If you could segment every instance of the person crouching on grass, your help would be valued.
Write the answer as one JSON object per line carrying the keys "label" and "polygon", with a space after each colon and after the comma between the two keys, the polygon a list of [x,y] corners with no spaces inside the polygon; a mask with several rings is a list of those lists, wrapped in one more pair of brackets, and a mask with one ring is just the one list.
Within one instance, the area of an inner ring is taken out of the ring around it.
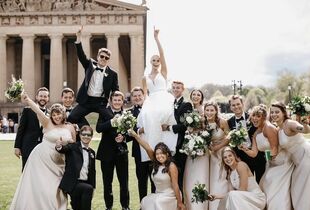
{"label": "person crouching on grass", "polygon": [[95,160],[95,151],[90,148],[89,144],[93,136],[93,130],[90,126],[86,125],[80,129],[80,142],[71,143],[64,145],[61,138],[56,141],[56,150],[60,153],[65,153],[65,171],[62,179],[60,183],[59,188],[70,195],[71,199],[71,205],[74,210],[91,210],[91,203],[95,186],[96,179]]}

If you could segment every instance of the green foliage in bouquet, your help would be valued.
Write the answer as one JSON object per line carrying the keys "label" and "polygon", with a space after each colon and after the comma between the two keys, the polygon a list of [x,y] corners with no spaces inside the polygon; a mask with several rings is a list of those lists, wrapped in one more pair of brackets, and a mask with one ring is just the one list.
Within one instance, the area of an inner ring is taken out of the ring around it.
{"label": "green foliage in bouquet", "polygon": [[208,192],[206,188],[206,185],[204,184],[197,183],[192,190],[193,195],[191,199],[192,204],[193,202],[197,203],[201,202],[202,203],[207,200],[210,200],[210,197]]}
{"label": "green foliage in bouquet", "polygon": [[293,112],[291,113],[301,116],[306,116],[310,114],[310,97],[308,96],[296,96],[292,98],[292,99],[288,104],[288,108]]}
{"label": "green foliage in bouquet", "polygon": [[229,145],[232,147],[236,147],[246,142],[246,140],[248,136],[247,129],[243,127],[242,126],[241,122],[239,122],[239,126],[237,126],[237,128],[229,132],[230,140]]}
{"label": "green foliage in bouquet", "polygon": [[135,126],[137,122],[136,116],[135,118],[130,111],[123,111],[122,115],[119,116],[116,121],[113,127],[117,127],[117,132],[124,134],[130,129],[133,129]]}
{"label": "green foliage in bouquet", "polygon": [[184,115],[180,117],[180,122],[187,127],[196,128],[200,128],[201,126],[201,119],[202,119],[198,111],[196,110],[191,111],[193,112],[184,113]]}
{"label": "green foliage in bouquet", "polygon": [[192,159],[195,159],[196,157],[205,155],[211,142],[212,134],[210,131],[204,130],[202,131],[197,132],[199,133],[190,133],[187,131],[186,131],[184,139],[184,142],[181,149],[179,150],[181,153],[185,153],[186,155],[191,156]]}
{"label": "green foliage in bouquet", "polygon": [[24,83],[21,79],[17,80],[16,80],[14,76],[12,74],[12,81],[8,84],[10,84],[9,88],[5,91],[5,95],[9,100],[13,102],[21,99],[21,94],[24,90]]}

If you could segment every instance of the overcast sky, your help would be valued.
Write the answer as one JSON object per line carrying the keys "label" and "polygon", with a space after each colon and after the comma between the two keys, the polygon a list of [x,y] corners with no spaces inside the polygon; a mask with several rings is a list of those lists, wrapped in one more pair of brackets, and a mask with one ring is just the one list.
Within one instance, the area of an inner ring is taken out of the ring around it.
{"label": "overcast sky", "polygon": [[[203,0],[187,1],[183,0],[147,0],[148,13],[147,46],[147,65],[152,54],[157,53],[156,44],[153,37],[153,25],[160,29],[159,37],[163,46],[168,66],[170,78],[184,81],[187,87],[200,87],[203,83],[230,84],[232,80],[242,80],[243,85],[260,85],[271,86],[279,72],[285,69],[300,73],[310,71],[310,1],[306,0]],[[142,0],[122,0],[129,3],[140,4]]]}

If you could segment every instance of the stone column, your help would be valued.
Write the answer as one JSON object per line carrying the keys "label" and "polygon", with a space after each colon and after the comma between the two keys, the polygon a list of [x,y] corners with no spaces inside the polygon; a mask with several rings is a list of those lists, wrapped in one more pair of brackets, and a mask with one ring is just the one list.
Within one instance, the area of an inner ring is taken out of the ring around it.
{"label": "stone column", "polygon": [[117,73],[119,70],[119,48],[118,39],[120,36],[120,34],[118,33],[106,33],[107,43],[107,47],[111,52],[112,53],[111,58],[109,62],[109,64]]}
{"label": "stone column", "polygon": [[43,80],[42,75],[41,56],[41,39],[37,39],[34,41],[35,57],[35,79],[34,77],[35,85],[35,90],[36,90],[41,87],[43,83],[42,78]]}
{"label": "stone column", "polygon": [[5,102],[6,100],[4,93],[7,87],[8,82],[7,79],[7,73],[6,75],[7,69],[7,53],[6,44],[7,36],[3,34],[0,34],[0,64],[1,66],[0,71],[1,79],[2,77],[0,84],[0,102]]}
{"label": "stone column", "polygon": [[[82,34],[81,41],[85,55],[89,58],[90,58],[90,50],[91,48],[90,43],[91,33],[85,33],[83,32]],[[78,76],[77,87],[78,89],[81,85],[85,77],[85,71],[82,65],[78,59]]]}
{"label": "stone column", "polygon": [[35,89],[35,80],[34,82],[35,74],[35,62],[34,43],[35,35],[33,34],[22,34],[19,36],[21,36],[23,40],[22,55],[22,80],[24,81],[25,85],[25,89],[30,98],[34,99],[36,90]]}
{"label": "stone column", "polygon": [[63,88],[63,57],[62,42],[63,34],[59,33],[55,34],[51,34],[47,35],[49,36],[51,40],[50,59],[50,88],[49,86],[50,94],[50,99],[51,103],[60,101],[60,98],[61,92]]}
{"label": "stone column", "polygon": [[142,86],[142,79],[144,72],[144,48],[143,39],[143,35],[144,34],[136,32],[138,33],[133,33],[129,34],[131,43],[130,45],[131,47],[131,57],[130,76],[130,88],[132,88],[136,86]]}

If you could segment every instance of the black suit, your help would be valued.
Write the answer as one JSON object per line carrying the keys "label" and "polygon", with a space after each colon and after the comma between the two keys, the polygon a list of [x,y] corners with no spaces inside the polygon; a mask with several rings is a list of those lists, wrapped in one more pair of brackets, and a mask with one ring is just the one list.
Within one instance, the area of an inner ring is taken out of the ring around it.
{"label": "black suit", "polygon": [[81,43],[77,43],[76,46],[77,50],[77,54],[80,62],[84,68],[85,72],[85,77],[83,82],[79,89],[76,100],[78,104],[72,111],[67,120],[72,123],[80,123],[81,118],[92,112],[102,113],[106,106],[111,92],[119,89],[118,80],[118,76],[116,72],[108,66],[106,67],[105,71],[105,75],[107,75],[103,77],[103,90],[102,97],[94,97],[88,96],[88,93],[87,93],[91,79],[95,70],[97,63],[95,60],[87,58],[83,50]]}
{"label": "black suit", "polygon": [[182,147],[184,140],[185,132],[187,128],[187,127],[180,122],[180,118],[186,113],[191,111],[192,107],[191,103],[187,102],[185,102],[183,97],[179,99],[179,100],[175,105],[174,114],[177,124],[172,126],[172,128],[173,132],[178,134],[178,136],[176,148],[176,153],[174,157],[177,166],[179,170],[179,174],[178,179],[180,189],[183,193],[183,178],[187,156],[186,154],[178,152]]}
{"label": "black suit", "polygon": [[[264,156],[264,152],[258,152],[257,156],[254,158],[251,157],[247,155],[244,151],[240,150],[236,147],[235,146],[234,150],[241,160],[247,163],[252,173],[255,173],[257,183],[258,181],[258,184],[260,180],[265,171],[266,160],[265,160]],[[248,134],[252,143],[253,140],[253,136],[256,130],[256,129],[252,123],[247,123],[249,124],[248,129]],[[236,128],[236,118],[237,117],[233,116],[227,121],[229,126],[230,130],[232,130]],[[249,116],[246,112],[245,114],[245,120],[247,121],[249,120]]]}
{"label": "black suit", "polygon": [[[129,201],[128,178],[128,153],[119,154],[117,142],[115,141],[115,137],[118,135],[117,128],[112,127],[110,120],[114,117],[114,114],[110,107],[109,107],[104,110],[102,114],[99,114],[99,118],[96,126],[96,130],[98,133],[102,133],[101,141],[100,141],[97,152],[97,159],[101,161],[101,166],[104,188],[104,197],[105,203],[107,208],[112,208],[113,204],[112,184],[113,180],[114,168],[116,168],[117,175],[120,186],[120,197],[121,205],[125,208],[129,206]],[[122,143],[124,148],[127,149],[127,143]]]}
{"label": "black suit", "polygon": [[[134,138],[129,136],[127,137],[128,141],[132,141],[132,155],[135,159],[136,171],[136,176],[138,180],[138,186],[140,202],[147,194],[148,180],[148,178],[150,178],[151,184],[151,192],[154,193],[155,191],[155,186],[151,178],[152,168],[152,162],[150,161],[141,162],[141,152],[139,143],[135,140],[132,139]],[[132,116],[138,117],[138,116],[140,112],[140,108],[134,106],[128,110],[134,115]],[[137,131],[137,128],[133,129]]]}
{"label": "black suit", "polygon": [[20,120],[19,126],[16,135],[14,148],[18,148],[21,150],[22,158],[22,171],[24,167],[29,156],[31,152],[34,148],[36,146],[40,143],[42,142],[43,133],[42,132],[42,127],[41,127],[38,119],[36,114],[31,108],[27,107],[26,106],[23,110]]}
{"label": "black suit", "polygon": [[91,202],[93,193],[96,183],[95,156],[95,152],[89,147],[88,153],[89,157],[88,172],[88,179],[84,181],[79,181],[80,176],[80,172],[82,168],[84,160],[83,157],[83,152],[81,142],[76,142],[64,146],[57,152],[65,153],[65,171],[62,179],[60,183],[59,188],[63,190],[65,193],[69,193],[71,198],[71,205],[74,210],[91,210]]}

